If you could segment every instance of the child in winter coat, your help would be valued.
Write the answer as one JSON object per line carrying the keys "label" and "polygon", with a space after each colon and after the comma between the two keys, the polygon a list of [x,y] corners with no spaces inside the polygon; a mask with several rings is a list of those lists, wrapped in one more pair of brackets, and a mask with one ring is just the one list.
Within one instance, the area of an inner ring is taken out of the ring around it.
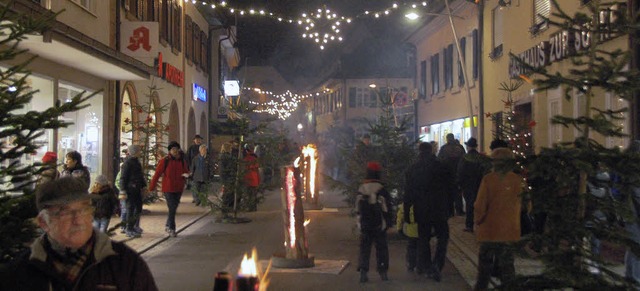
{"label": "child in winter coat", "polygon": [[93,222],[93,227],[98,230],[106,233],[111,217],[115,212],[117,205],[119,202],[113,188],[104,175],[99,175],[89,192],[93,195],[92,199],[92,203],[95,208],[95,212]]}
{"label": "child in winter coat", "polygon": [[417,260],[418,229],[418,225],[415,220],[414,215],[413,206],[410,207],[410,223],[404,223],[404,208],[402,204],[398,208],[396,225],[398,232],[405,235],[408,239],[408,243],[406,249],[406,264],[408,272],[413,272],[416,266]]}
{"label": "child in winter coat", "polygon": [[358,224],[361,232],[360,237],[360,243],[359,264],[358,269],[360,273],[360,282],[363,283],[368,281],[367,273],[369,269],[369,262],[372,245],[375,244],[376,248],[377,270],[382,280],[388,281],[387,273],[389,265],[389,256],[386,232],[391,225],[390,204],[390,196],[388,192],[380,181],[381,167],[379,163],[370,161],[367,165],[367,173],[365,181],[361,185],[358,190],[359,193],[356,199],[356,210],[358,217]]}

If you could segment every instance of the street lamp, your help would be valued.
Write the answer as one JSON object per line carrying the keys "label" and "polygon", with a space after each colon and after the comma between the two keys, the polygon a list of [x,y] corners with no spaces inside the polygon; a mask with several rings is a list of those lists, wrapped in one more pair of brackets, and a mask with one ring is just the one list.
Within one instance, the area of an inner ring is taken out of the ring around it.
{"label": "street lamp", "polygon": [[301,144],[305,141],[303,140],[304,135],[303,131],[304,127],[302,123],[299,123],[297,126],[297,130],[299,134],[300,138],[300,142]]}

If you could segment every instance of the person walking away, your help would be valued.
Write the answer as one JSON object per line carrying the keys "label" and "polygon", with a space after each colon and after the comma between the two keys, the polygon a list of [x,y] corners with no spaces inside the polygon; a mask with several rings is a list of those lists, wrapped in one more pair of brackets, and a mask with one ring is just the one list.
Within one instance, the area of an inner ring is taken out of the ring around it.
{"label": "person walking away", "polygon": [[491,167],[490,159],[477,151],[477,140],[471,136],[465,144],[467,147],[467,152],[459,162],[457,170],[457,183],[463,194],[465,203],[465,209],[466,215],[464,232],[473,232],[474,204],[479,186],[484,175],[490,171]]}
{"label": "person walking away", "polygon": [[[419,152],[418,161],[409,167],[406,173],[405,197],[403,202],[405,223],[411,223],[410,210],[413,206],[415,216],[415,220],[418,224],[418,242],[416,271],[419,275],[425,272],[438,283],[441,279],[441,271],[444,266],[449,236],[449,228],[448,224],[449,212],[448,199],[455,187],[452,173],[448,171],[446,166],[436,158],[432,151],[431,144],[422,142],[419,146]],[[436,250],[433,259],[431,258],[430,239],[434,234],[437,239]]]}
{"label": "person walking away", "polygon": [[396,227],[398,231],[402,234],[407,237],[408,241],[406,249],[406,255],[405,255],[407,271],[410,272],[414,272],[416,266],[417,260],[418,231],[418,225],[415,221],[414,209],[413,205],[410,209],[410,215],[409,213],[410,222],[405,224],[404,219],[404,207],[402,203],[398,208],[397,216],[396,221]]}
{"label": "person walking away", "polygon": [[199,155],[193,158],[190,169],[192,179],[194,186],[191,190],[195,193],[196,201],[196,205],[201,205],[203,200],[201,199],[208,199],[206,195],[208,194],[207,188],[209,184],[213,178],[213,161],[208,154],[207,147],[206,145],[199,145]]}
{"label": "person walking away", "polygon": [[95,195],[92,199],[92,204],[95,209],[93,223],[93,227],[98,230],[106,233],[110,222],[110,220],[114,213],[118,203],[119,203],[115,192],[113,188],[104,175],[98,175],[90,190],[90,193]]}
{"label": "person walking away", "polygon": [[90,205],[90,196],[83,181],[69,177],[62,178],[44,183],[37,189],[35,202],[38,213],[36,219],[38,226],[45,232],[32,243],[29,249],[11,263],[9,267],[0,270],[0,282],[3,290],[145,290],[151,291],[158,290],[149,267],[139,254],[122,242],[111,241],[108,236],[92,227],[92,221],[94,208]]}
{"label": "person walking away", "polygon": [[82,164],[82,157],[80,153],[76,151],[71,151],[65,155],[65,162],[62,173],[61,172],[61,177],[69,176],[81,179],[86,185],[86,189],[88,190],[90,186],[90,174],[88,168]]}
{"label": "person walking away", "polygon": [[41,173],[37,182],[37,186],[46,183],[46,182],[60,178],[61,174],[57,169],[57,154],[48,150],[42,158],[42,165],[45,169]]}
{"label": "person walking away", "polygon": [[477,281],[474,290],[486,290],[493,270],[497,270],[500,281],[504,283],[515,278],[515,270],[513,254],[513,244],[521,239],[520,216],[522,206],[523,178],[513,172],[514,159],[512,151],[507,148],[497,148],[492,151],[491,156],[493,167],[493,171],[483,177],[474,206],[474,219],[476,226],[476,238],[480,244]]}
{"label": "person walking away", "polygon": [[147,186],[139,156],[142,149],[137,145],[133,145],[128,148],[129,156],[122,165],[119,189],[121,190],[119,197],[125,196],[127,209],[126,232],[127,237],[140,237],[144,231],[140,227],[140,218],[142,213],[143,195],[144,190]]}
{"label": "person walking away", "polygon": [[[459,163],[465,153],[464,149],[456,139],[452,133],[446,134],[446,144],[442,146],[438,154],[438,159],[442,162],[449,172],[455,175]],[[459,189],[457,189],[451,193],[450,202],[449,200],[450,215],[453,216],[455,211],[458,215],[464,215],[463,207],[462,202],[462,197]]]}
{"label": "person walking away", "polygon": [[[202,143],[202,137],[198,134],[196,134],[193,139],[193,144],[189,146],[185,157],[187,164],[188,169],[191,169],[193,159],[199,155],[200,153],[200,146]],[[192,199],[193,197],[192,203],[197,203],[198,201],[197,197],[195,192],[192,191]],[[192,185],[191,184],[189,180],[187,180],[187,190],[190,190]]]}
{"label": "person walking away", "polygon": [[258,159],[256,155],[249,149],[243,149],[243,162],[245,166],[245,171],[243,179],[245,187],[247,191],[247,203],[249,211],[257,211],[257,207],[258,201],[257,197],[258,189],[260,183],[259,166]]}
{"label": "person walking away", "polygon": [[384,186],[381,182],[381,165],[376,162],[368,162],[365,179],[358,189],[358,194],[356,198],[356,213],[358,217],[358,223],[360,231],[360,242],[358,271],[360,272],[360,282],[363,283],[368,281],[367,273],[369,269],[369,262],[372,245],[375,244],[376,248],[377,270],[384,282],[388,280],[387,272],[389,267],[389,256],[386,232],[391,225],[390,202],[390,195]]}
{"label": "person walking away", "polygon": [[156,168],[155,173],[152,178],[149,190],[154,191],[156,187],[158,179],[162,176],[162,188],[167,204],[168,210],[168,214],[165,226],[165,230],[171,237],[177,237],[175,218],[182,194],[185,187],[186,179],[189,175],[189,171],[180,150],[180,144],[175,141],[171,141],[168,146],[169,155],[160,160]]}

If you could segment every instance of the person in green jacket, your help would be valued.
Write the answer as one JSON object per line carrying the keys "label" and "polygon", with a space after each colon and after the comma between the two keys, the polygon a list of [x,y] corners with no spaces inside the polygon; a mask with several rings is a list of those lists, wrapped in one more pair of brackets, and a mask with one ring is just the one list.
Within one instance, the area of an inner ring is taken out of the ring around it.
{"label": "person in green jacket", "polygon": [[417,258],[418,229],[418,225],[415,220],[414,215],[413,206],[410,207],[410,223],[404,223],[404,208],[402,204],[401,204],[398,209],[396,225],[397,230],[402,234],[408,238],[408,243],[406,249],[406,261],[407,271],[413,272],[416,266]]}

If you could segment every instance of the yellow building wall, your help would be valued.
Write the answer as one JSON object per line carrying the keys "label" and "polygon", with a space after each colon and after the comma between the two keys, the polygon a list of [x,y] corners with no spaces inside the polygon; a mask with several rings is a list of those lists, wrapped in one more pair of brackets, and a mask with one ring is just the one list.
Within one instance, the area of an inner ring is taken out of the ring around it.
{"label": "yellow building wall", "polygon": [[[493,49],[492,27],[494,9],[499,9],[497,0],[485,0],[483,28],[484,34],[482,44],[484,99],[484,109],[485,113],[503,112],[506,92],[499,90],[500,82],[509,82],[509,53],[519,54],[545,41],[549,41],[551,36],[559,32],[559,28],[551,26],[534,35],[529,32],[533,22],[533,1],[513,1],[510,6],[502,8],[503,16],[503,54],[492,59],[489,55]],[[572,141],[578,133],[574,128],[560,128],[549,123],[553,115],[550,100],[558,103],[559,107],[557,112],[565,116],[575,116],[577,107],[576,98],[566,101],[564,87],[545,91],[535,92],[533,84],[525,83],[520,89],[512,93],[516,104],[532,103],[532,119],[537,123],[532,129],[535,149],[538,153],[541,147],[551,147],[555,142],[564,141]],[[614,96],[608,96],[604,92],[595,90],[591,106],[603,109],[619,99]],[[546,67],[549,72],[559,72],[566,76],[573,65],[569,59],[564,59],[552,63]],[[560,7],[570,15],[579,10],[586,12],[586,8],[580,5],[578,1],[560,1]],[[601,47],[607,49],[628,49],[628,39],[623,37],[609,41]],[[626,143],[625,141],[606,139],[596,134],[590,134],[591,137],[608,146],[619,145]],[[488,117],[484,117],[485,123],[484,139],[488,141],[493,140],[492,124]],[[533,74],[529,79],[534,80],[541,77]],[[485,150],[488,150],[489,143],[485,143]],[[552,5],[551,14],[555,13]]]}

